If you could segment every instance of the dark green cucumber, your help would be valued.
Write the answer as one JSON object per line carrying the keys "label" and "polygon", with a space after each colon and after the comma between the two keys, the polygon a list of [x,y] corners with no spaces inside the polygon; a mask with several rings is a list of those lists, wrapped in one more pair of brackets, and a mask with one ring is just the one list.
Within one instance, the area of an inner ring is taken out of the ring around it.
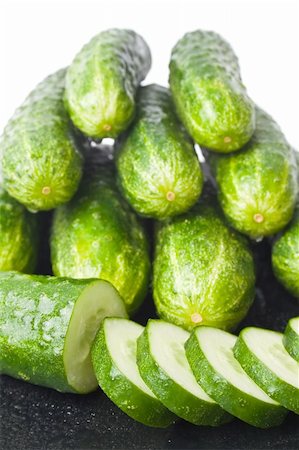
{"label": "dark green cucumber", "polygon": [[137,339],[145,329],[142,326],[129,320],[111,318],[104,321],[98,333],[92,348],[92,359],[93,365],[98,382],[101,388],[106,394],[121,410],[134,419],[148,426],[164,428],[172,424],[177,418],[174,414],[169,411],[155,396],[143,381],[139,373],[136,360]]}
{"label": "dark green cucumber", "polygon": [[114,181],[115,173],[110,166],[95,165],[86,167],[85,175],[79,188],[78,192],[71,202],[57,209],[54,214],[51,242],[51,255],[54,274],[58,276],[66,276],[74,278],[88,278],[97,277],[111,282],[116,288],[124,300],[129,312],[136,310],[145,297],[148,285],[150,268],[148,242],[142,225],[136,216],[119,194]]}
{"label": "dark green cucumber", "polygon": [[283,334],[273,331],[253,327],[249,327],[242,330],[236,343],[234,349],[234,354],[244,370],[260,388],[268,394],[273,399],[289,410],[299,414],[299,363],[288,354],[283,344]]}
{"label": "dark green cucumber", "polygon": [[74,280],[70,279],[31,275],[25,275],[14,272],[0,272],[0,372],[31,383],[52,388],[62,392],[86,393],[95,389],[97,385],[91,362],[90,350],[101,320],[108,316],[115,316],[126,317],[126,311],[122,300],[111,284],[101,280]]}
{"label": "dark green cucumber", "polygon": [[35,88],[9,122],[0,141],[0,149],[3,153],[3,179],[4,187],[10,195],[31,210],[49,210],[69,201],[77,189],[81,177],[82,167],[82,158],[75,146],[68,118],[63,105],[63,97],[65,78],[65,70],[61,70],[49,77]]}
{"label": "dark green cucumber", "polygon": [[257,118],[256,130],[251,141],[242,151],[229,155],[220,155],[210,154],[210,162],[218,184],[219,192],[219,198],[223,211],[233,227],[253,238],[259,238],[274,234],[286,226],[291,219],[294,211],[297,193],[297,174],[294,153],[278,126],[271,117],[258,107],[256,110]]}
{"label": "dark green cucumber", "polygon": [[284,345],[289,354],[298,362],[299,362],[299,317],[295,317],[291,319],[290,319],[285,330],[283,340]]}
{"label": "dark green cucumber", "polygon": [[127,128],[133,118],[135,110],[135,97],[138,86],[148,73],[151,65],[151,56],[149,48],[141,36],[130,30],[110,29],[95,36],[77,55],[68,70],[66,80],[65,105],[74,124],[87,135],[95,138],[116,137]]}
{"label": "dark green cucumber", "polygon": [[124,139],[120,142],[117,154],[117,161],[118,175],[123,194],[135,210],[142,215],[158,219],[164,219],[187,211],[197,200],[202,190],[203,178],[199,162],[192,143],[174,113],[174,106],[169,92],[166,88],[156,85],[150,85],[140,89],[138,99],[137,118]]}
{"label": "dark green cucumber", "polygon": [[254,105],[248,96],[240,76],[240,70],[237,58],[230,45],[220,36],[213,32],[198,30],[187,34],[177,43],[172,52],[170,64],[170,86],[179,116],[192,137],[199,144],[219,152],[227,153],[239,149],[248,142],[253,133],[255,125]]}
{"label": "dark green cucumber", "polygon": [[208,205],[211,200],[207,199],[187,214],[175,218],[161,226],[157,233],[154,264],[153,293],[155,304],[160,317],[190,330],[194,327],[200,325],[209,325],[229,330],[235,327],[245,316],[253,301],[255,289],[254,285],[255,279],[253,259],[245,238],[240,236],[226,225],[221,215],[213,205]]}
{"label": "dark green cucumber", "polygon": [[22,272],[30,272],[34,271],[36,264],[39,239],[38,219],[37,215],[32,214],[27,211],[24,206],[20,204],[14,199],[0,186],[0,271],[16,270]]}
{"label": "dark green cucumber", "polygon": [[138,339],[137,344],[137,362],[140,374],[144,381],[162,403],[170,410],[178,416],[196,425],[205,425],[216,426],[229,421],[233,418],[228,414],[215,402],[206,394],[198,384],[192,372],[185,354],[184,345],[190,335],[187,331],[175,325],[159,320],[149,320],[145,329]]}
{"label": "dark green cucumber", "polygon": [[210,327],[198,327],[192,334],[185,345],[187,358],[198,382],[208,395],[209,395],[225,410],[247,423],[260,428],[267,428],[281,424],[287,413],[287,411],[267,395],[259,387],[246,373],[238,362],[234,357],[233,350],[237,337],[221,330]]}

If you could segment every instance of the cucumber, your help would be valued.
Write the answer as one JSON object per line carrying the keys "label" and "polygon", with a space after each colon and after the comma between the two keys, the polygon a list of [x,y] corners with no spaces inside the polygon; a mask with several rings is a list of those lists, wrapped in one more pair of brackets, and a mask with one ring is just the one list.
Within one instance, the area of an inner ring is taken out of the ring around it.
{"label": "cucumber", "polygon": [[63,103],[63,97],[65,78],[65,70],[60,70],[46,79],[33,90],[21,107],[17,110],[5,129],[0,141],[0,153],[3,152],[3,184],[9,194],[32,211],[52,209],[70,200],[76,191],[81,178],[82,166],[82,157],[76,148],[68,117],[65,111]]}
{"label": "cucumber", "polygon": [[291,219],[294,211],[297,193],[297,174],[296,163],[293,150],[288,143],[275,121],[265,112],[257,107],[256,112],[257,121],[255,132],[251,141],[242,151],[229,155],[220,155],[212,154],[208,155],[218,186],[220,203],[225,214],[231,225],[239,231],[255,239],[275,234],[286,226]]}
{"label": "cucumber", "polygon": [[84,177],[77,193],[70,203],[62,206],[55,211],[50,241],[53,272],[56,276],[65,276],[75,278],[100,278],[111,282],[116,288],[123,299],[130,314],[136,310],[144,299],[147,291],[149,279],[150,267],[148,240],[142,225],[136,216],[119,194],[114,181],[115,175],[113,167],[109,165],[101,166],[94,161],[93,165],[87,164]]}
{"label": "cucumber", "polygon": [[160,226],[156,235],[155,254],[153,270],[153,295],[158,314],[161,318],[190,330],[199,325],[208,325],[229,330],[234,328],[246,315],[254,299],[255,283],[254,262],[246,240],[228,227],[211,199],[207,197],[197,205],[193,210],[186,214],[175,218]]}
{"label": "cucumber", "polygon": [[273,399],[280,403],[282,406],[299,414],[299,365],[288,353],[284,347],[283,342],[283,334],[273,331],[253,327],[249,327],[242,330],[234,348],[234,355],[248,375]]}
{"label": "cucumber", "polygon": [[101,388],[106,394],[121,410],[134,419],[146,425],[154,427],[166,427],[173,423],[176,418],[155,396],[142,380],[139,373],[136,360],[137,339],[142,333],[144,329],[141,325],[128,320],[122,319],[111,318],[104,320],[93,345],[92,352],[92,357],[93,365],[98,382]]}
{"label": "cucumber", "polygon": [[44,276],[26,275],[15,272],[0,272],[0,372],[31,383],[52,388],[62,392],[70,392],[83,394],[95,390],[97,385],[91,362],[90,350],[101,320],[109,315],[126,317],[126,311],[122,300],[115,289],[108,282],[100,280],[76,280]]}
{"label": "cucumber", "polygon": [[35,269],[39,244],[39,236],[38,217],[30,213],[20,204],[16,200],[9,196],[7,192],[0,186],[0,271],[5,271],[16,270],[22,272],[31,272]]}
{"label": "cucumber", "polygon": [[238,362],[234,357],[233,349],[237,339],[237,337],[219,329],[208,327],[198,327],[191,335],[185,345],[186,354],[191,367],[198,382],[208,395],[209,395],[225,410],[247,423],[260,428],[267,428],[281,424],[287,413],[287,411],[263,392],[258,386],[246,373]]}
{"label": "cucumber", "polygon": [[158,85],[149,85],[140,89],[137,102],[137,118],[125,137],[119,141],[117,153],[117,165],[119,182],[124,195],[133,208],[141,215],[161,220],[187,211],[197,200],[202,190],[203,180],[200,164],[191,141],[175,115],[172,101],[169,90]]}
{"label": "cucumber", "polygon": [[285,331],[284,334],[283,342],[286,349],[291,356],[298,362],[299,362],[299,317],[295,317],[291,319],[290,319],[288,323]]}
{"label": "cucumber", "polygon": [[74,124],[85,134],[95,138],[116,137],[127,128],[134,116],[135,108],[135,97],[138,86],[148,73],[151,65],[151,56],[149,48],[143,38],[131,30],[111,29],[96,35],[76,56],[68,70],[66,80],[65,103],[67,109]]}
{"label": "cucumber", "polygon": [[220,36],[213,32],[197,30],[186,34],[176,45],[172,51],[170,66],[170,76],[169,81],[178,114],[190,134],[198,144],[223,153],[231,152],[239,149],[248,142],[253,133],[255,125],[255,113],[253,103],[248,96],[240,76],[240,70],[237,58],[230,45]]}
{"label": "cucumber", "polygon": [[204,392],[198,384],[191,370],[185,354],[184,345],[190,335],[187,331],[175,325],[159,320],[149,320],[144,331],[138,339],[137,344],[137,362],[140,374],[144,381],[162,403],[170,410],[178,416],[196,425],[208,425],[215,426],[230,420],[231,416],[227,413]]}

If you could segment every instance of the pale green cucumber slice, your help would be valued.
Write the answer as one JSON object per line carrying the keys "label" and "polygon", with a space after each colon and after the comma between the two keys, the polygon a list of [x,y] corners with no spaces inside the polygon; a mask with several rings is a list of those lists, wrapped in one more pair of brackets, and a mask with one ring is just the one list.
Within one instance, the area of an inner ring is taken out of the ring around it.
{"label": "pale green cucumber slice", "polygon": [[283,340],[284,345],[289,354],[298,362],[299,362],[299,317],[295,317],[295,318],[290,319],[285,330]]}
{"label": "pale green cucumber slice", "polygon": [[233,415],[246,422],[257,427],[264,428],[279,425],[282,421],[288,412],[263,392],[246,373],[233,355],[233,348],[237,339],[234,335],[215,328],[201,326],[196,328],[188,340],[185,345],[186,354],[191,367],[198,382],[205,391],[224,409]]}
{"label": "pale green cucumber slice", "polygon": [[283,344],[283,334],[273,331],[252,327],[248,327],[241,332],[234,349],[234,354],[247,374],[273,399],[280,403],[284,407],[293,411],[299,415],[299,365],[287,352]]}
{"label": "pale green cucumber slice", "polygon": [[189,337],[190,333],[180,327],[161,320],[149,320],[144,331],[138,339],[137,344],[137,362],[140,374],[147,385],[167,408],[180,417],[196,425],[208,425],[215,426],[228,421],[233,418],[225,411],[204,392],[197,382],[192,372],[186,357],[184,345],[186,341]]}
{"label": "pale green cucumber slice", "polygon": [[175,415],[168,410],[156,397],[143,381],[139,373],[136,360],[137,340],[145,328],[140,325],[126,319],[110,318],[104,321],[94,343],[92,351],[92,359],[95,372],[99,385],[105,393],[121,410],[134,419],[146,425],[156,427],[167,427],[177,419]]}

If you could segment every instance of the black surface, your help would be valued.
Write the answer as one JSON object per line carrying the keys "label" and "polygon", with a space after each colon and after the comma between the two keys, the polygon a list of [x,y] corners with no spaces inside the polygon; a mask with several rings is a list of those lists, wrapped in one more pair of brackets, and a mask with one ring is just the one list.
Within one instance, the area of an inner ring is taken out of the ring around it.
{"label": "black surface", "polygon": [[[3,375],[1,385],[0,421],[1,431],[1,450],[37,449],[41,450],[98,449],[211,449],[268,449],[291,450],[299,448],[299,417],[290,413],[282,426],[266,430],[257,429],[237,420],[217,428],[197,427],[182,421],[165,430],[148,428],[132,420],[124,414],[100,391],[86,396],[68,395],[30,385]],[[299,315],[299,306],[295,299],[291,298],[276,281],[271,273],[269,245],[265,242],[254,247],[258,275],[256,300],[247,318],[241,325],[256,325],[283,331],[288,318]],[[147,318],[155,316],[152,301],[148,300],[135,319],[144,324]],[[41,266],[45,272],[44,262],[40,261]]]}

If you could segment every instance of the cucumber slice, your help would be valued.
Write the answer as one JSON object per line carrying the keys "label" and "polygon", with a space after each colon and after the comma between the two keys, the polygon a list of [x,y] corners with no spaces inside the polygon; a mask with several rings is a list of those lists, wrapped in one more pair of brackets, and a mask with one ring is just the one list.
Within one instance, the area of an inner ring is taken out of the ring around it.
{"label": "cucumber slice", "polygon": [[87,393],[96,389],[97,383],[91,361],[90,349],[102,319],[110,315],[126,317],[126,311],[124,303],[113,286],[106,281],[90,279],[82,280],[19,274],[15,272],[0,272],[0,372],[28,381],[34,384],[50,387],[62,392]]}
{"label": "cucumber slice", "polygon": [[99,385],[106,394],[121,410],[134,419],[146,425],[163,428],[168,426],[175,421],[176,416],[172,413],[160,402],[146,385],[142,379],[139,373],[136,360],[137,340],[142,333],[144,329],[141,325],[125,319],[109,318],[111,319],[105,319],[97,336],[92,349],[92,359],[95,372]]}
{"label": "cucumber slice", "polygon": [[185,344],[186,354],[191,367],[198,382],[205,391],[224,409],[245,422],[260,428],[266,428],[280,424],[288,412],[276,402],[266,395],[247,375],[233,355],[233,348],[237,339],[234,335],[215,328],[201,326],[196,329]]}
{"label": "cucumber slice", "polygon": [[287,352],[283,344],[283,334],[273,331],[252,327],[248,327],[241,332],[234,349],[235,356],[238,360],[245,371],[270,397],[278,402],[283,406],[299,414],[299,365]]}
{"label": "cucumber slice", "polygon": [[290,319],[285,330],[283,340],[284,345],[289,354],[298,362],[299,362],[299,317],[295,317],[295,318]]}
{"label": "cucumber slice", "polygon": [[137,363],[141,376],[147,385],[167,408],[180,417],[196,425],[210,425],[215,426],[230,420],[231,416],[226,412],[204,392],[197,382],[192,372],[185,354],[184,344],[191,334],[175,325],[159,320],[149,320],[147,325],[144,331],[138,339],[137,344]]}

